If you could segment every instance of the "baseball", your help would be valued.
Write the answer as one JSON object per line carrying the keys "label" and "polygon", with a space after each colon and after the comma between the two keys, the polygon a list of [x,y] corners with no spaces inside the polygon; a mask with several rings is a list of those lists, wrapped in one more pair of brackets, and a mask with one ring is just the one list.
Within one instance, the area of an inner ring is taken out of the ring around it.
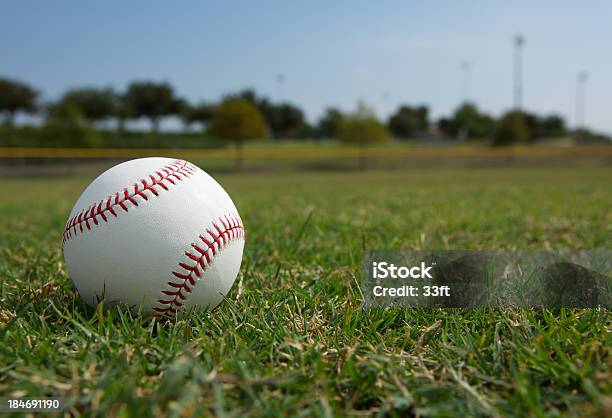
{"label": "baseball", "polygon": [[196,308],[213,309],[229,291],[239,271],[245,239],[245,230],[241,219],[231,199],[224,189],[207,173],[187,161],[167,158],[141,158],[116,165],[100,175],[83,192],[72,209],[62,234],[63,252],[68,272],[79,294],[88,304],[95,306],[103,299],[106,306],[122,303],[147,314],[171,316]]}

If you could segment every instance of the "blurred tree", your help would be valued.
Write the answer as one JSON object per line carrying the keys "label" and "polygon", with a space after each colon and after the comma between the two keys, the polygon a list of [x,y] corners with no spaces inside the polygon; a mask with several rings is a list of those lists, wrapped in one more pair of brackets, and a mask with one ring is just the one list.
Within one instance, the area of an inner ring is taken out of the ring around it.
{"label": "blurred tree", "polygon": [[13,125],[16,113],[21,111],[31,113],[35,112],[37,109],[37,102],[38,92],[28,85],[22,82],[5,78],[0,78],[0,112],[5,114],[4,120],[7,125]]}
{"label": "blurred tree", "polygon": [[152,129],[155,133],[159,132],[159,124],[161,118],[178,113],[180,109],[180,103],[179,99],[175,98],[173,88],[167,83],[143,82],[132,82],[129,86],[124,98],[124,104],[130,112],[130,116],[135,118],[144,117],[148,118],[151,123]]}
{"label": "blurred tree", "polygon": [[463,103],[454,113],[450,118],[443,118],[439,120],[438,125],[439,129],[448,135],[462,139],[469,138],[473,138],[480,139],[489,138],[493,135],[495,128],[495,122],[493,118],[485,113],[481,113],[475,105],[471,103]]}
{"label": "blurred tree", "polygon": [[300,133],[305,120],[302,110],[296,106],[288,103],[274,104],[267,97],[259,96],[252,90],[248,89],[236,94],[228,96],[241,98],[256,106],[263,117],[273,137],[278,139],[283,138],[288,138],[293,137]]}
{"label": "blurred tree", "polygon": [[117,121],[117,128],[119,132],[125,132],[125,122],[134,117],[134,112],[130,106],[126,98],[125,94],[117,95],[117,102],[114,111],[114,116]]}
{"label": "blurred tree", "polygon": [[561,116],[552,114],[552,115],[543,116],[540,120],[540,128],[541,130],[539,134],[543,137],[554,137],[567,135],[567,129],[565,124],[565,120]]}
{"label": "blurred tree", "polygon": [[79,108],[70,103],[61,106],[55,105],[51,105],[47,107],[47,115],[44,126],[42,130],[42,139],[45,146],[82,147],[92,147],[100,145],[99,138]]}
{"label": "blurred tree", "polygon": [[185,99],[179,98],[181,99],[177,99],[177,113],[183,124],[183,130],[188,131],[190,126],[193,122],[191,119],[191,114],[194,107]]}
{"label": "blurred tree", "polygon": [[72,107],[78,109],[80,114],[87,119],[91,124],[111,117],[116,114],[116,108],[118,104],[118,98],[115,92],[110,88],[80,88],[67,91],[55,106],[66,107]]}
{"label": "blurred tree", "polygon": [[517,111],[510,111],[503,115],[497,122],[494,136],[493,145],[497,146],[501,146],[527,142],[529,138],[529,133],[523,112]]}
{"label": "blurred tree", "polygon": [[373,111],[362,103],[359,103],[356,112],[345,117],[341,125],[339,138],[342,142],[354,144],[358,145],[360,149],[359,168],[363,170],[367,165],[367,160],[365,152],[368,145],[372,143],[384,142],[387,138],[387,133],[383,124],[378,121],[374,115]]}
{"label": "blurred tree", "polygon": [[412,107],[403,105],[389,118],[388,125],[389,131],[395,136],[399,138],[408,138],[418,132],[422,132],[426,131],[429,125],[428,116],[428,108],[425,106]]}
{"label": "blurred tree", "polygon": [[564,119],[560,116],[552,114],[552,115],[539,116],[531,113],[523,113],[525,121],[529,134],[529,140],[534,141],[540,138],[549,138],[562,137],[567,135],[567,131]]}
{"label": "blurred tree", "polygon": [[319,131],[317,127],[309,123],[305,120],[302,125],[298,134],[297,135],[298,138],[319,138],[320,136]]}
{"label": "blurred tree", "polygon": [[199,123],[205,128],[212,118],[214,113],[214,105],[208,103],[202,102],[197,105],[190,105],[184,102],[181,106],[180,116],[187,129],[190,126],[194,123]]}
{"label": "blurred tree", "polygon": [[261,115],[264,119],[267,126],[271,130],[272,130],[271,126],[275,117],[274,112],[274,106],[266,97],[262,97],[258,96],[254,90],[250,89],[246,89],[236,94],[231,94],[227,96],[227,99],[235,98],[239,98],[244,100],[250,103],[257,108]]}
{"label": "blurred tree", "polygon": [[262,100],[266,100],[268,99],[258,97],[254,90],[250,89],[246,89],[236,94],[231,94],[226,97],[229,98],[241,98],[249,102],[257,107],[258,107],[258,102],[259,104]]}
{"label": "blurred tree", "polygon": [[572,131],[572,135],[577,142],[584,145],[588,144],[593,145],[608,145],[612,144],[612,137],[608,135],[596,132],[591,131],[583,128]]}
{"label": "blurred tree", "polygon": [[318,125],[318,129],[319,133],[322,137],[331,139],[338,138],[340,133],[341,125],[342,127],[343,116],[342,112],[336,108],[330,107],[325,110],[324,114],[319,120]]}
{"label": "blurred tree", "polygon": [[246,99],[235,97],[229,97],[222,102],[214,111],[209,130],[210,134],[220,139],[234,142],[236,147],[236,169],[241,169],[243,165],[243,155],[242,150],[244,141],[254,140],[265,137],[266,133],[266,126],[263,118],[257,108]]}
{"label": "blurred tree", "polygon": [[277,105],[272,105],[269,126],[275,138],[291,138],[296,136],[299,132],[304,123],[304,119],[303,112],[297,107],[288,103],[284,103]]}

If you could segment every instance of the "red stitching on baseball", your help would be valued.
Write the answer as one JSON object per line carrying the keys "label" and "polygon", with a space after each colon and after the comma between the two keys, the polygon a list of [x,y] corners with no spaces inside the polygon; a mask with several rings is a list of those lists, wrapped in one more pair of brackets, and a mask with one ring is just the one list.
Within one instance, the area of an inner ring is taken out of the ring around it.
{"label": "red stitching on baseball", "polygon": [[156,185],[168,192],[168,186],[163,182],[168,182],[173,185],[195,173],[195,167],[186,161],[180,160],[176,160],[144,178],[139,180],[132,186],[133,190],[130,192],[129,188],[124,188],[123,190],[92,204],[88,207],[80,211],[68,220],[64,228],[62,235],[62,245],[79,233],[85,233],[83,223],[88,231],[92,229],[92,224],[98,226],[100,221],[107,222],[111,215],[116,218],[118,215],[115,209],[118,207],[125,212],[129,211],[127,203],[137,207],[139,204],[136,197],[142,198],[145,201],[149,201],[146,192],[151,192],[153,196],[158,196],[160,191],[156,190]]}
{"label": "red stitching on baseball", "polygon": [[[172,275],[180,282],[167,281],[169,288],[161,291],[162,297],[156,301],[163,306],[152,308],[156,315],[175,315],[182,306],[187,297],[183,292],[190,293],[197,282],[195,276],[199,279],[217,254],[232,241],[241,238],[246,238],[246,232],[239,217],[236,215],[232,217],[220,217],[217,222],[212,221],[212,226],[204,230],[212,237],[213,243],[205,238],[203,233],[198,236],[199,242],[191,243],[190,246],[196,253],[188,251],[184,253],[185,257],[178,265],[182,270],[172,271]],[[217,230],[217,236],[211,230]],[[217,224],[221,223],[222,227]]]}

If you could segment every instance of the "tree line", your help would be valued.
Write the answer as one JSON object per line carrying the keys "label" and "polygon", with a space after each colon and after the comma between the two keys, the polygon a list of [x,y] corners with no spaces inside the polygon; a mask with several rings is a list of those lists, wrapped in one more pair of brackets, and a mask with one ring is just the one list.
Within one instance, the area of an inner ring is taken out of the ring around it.
{"label": "tree line", "polygon": [[[0,78],[0,113],[4,113],[4,124],[11,126],[19,112],[42,115],[50,125],[68,121],[78,125],[84,122],[94,127],[105,121],[114,120],[118,131],[125,132],[127,121],[146,118],[153,133],[158,133],[162,119],[172,116],[178,117],[186,129],[192,129],[195,123],[209,134],[222,139],[240,137],[241,143],[246,137],[295,138],[333,138],[355,143],[374,142],[391,137],[399,140],[423,137],[441,137],[451,139],[481,141],[497,145],[531,142],[538,138],[567,136],[568,131],[563,118],[557,115],[540,115],[517,111],[509,111],[497,119],[481,110],[473,103],[463,103],[449,116],[432,121],[427,105],[414,106],[402,105],[385,121],[378,120],[373,112],[361,104],[355,112],[346,113],[335,107],[328,107],[317,123],[309,124],[299,106],[289,103],[275,103],[251,90],[246,90],[224,97],[220,103],[202,102],[192,103],[178,96],[172,86],[167,82],[134,81],[121,93],[111,88],[90,87],[69,89],[55,102],[41,104],[39,92],[28,84],[7,78]],[[227,132],[241,125],[235,121],[247,118],[242,132]],[[376,135],[366,133],[370,128]],[[243,130],[249,130],[248,136]]]}

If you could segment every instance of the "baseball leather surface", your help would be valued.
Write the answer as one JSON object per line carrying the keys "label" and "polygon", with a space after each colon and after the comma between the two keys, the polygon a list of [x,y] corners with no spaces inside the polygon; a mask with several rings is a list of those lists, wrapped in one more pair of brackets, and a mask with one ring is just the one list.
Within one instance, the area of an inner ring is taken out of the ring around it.
{"label": "baseball leather surface", "polygon": [[191,163],[181,160],[162,158],[144,158],[125,162],[109,169],[93,181],[81,195],[71,212],[63,232],[63,251],[69,275],[81,296],[88,304],[95,306],[103,298],[106,305],[125,303],[135,310],[158,315],[172,315],[198,307],[210,309],[216,306],[230,289],[239,271],[245,239],[244,227],[232,200],[222,187],[209,175]]}

